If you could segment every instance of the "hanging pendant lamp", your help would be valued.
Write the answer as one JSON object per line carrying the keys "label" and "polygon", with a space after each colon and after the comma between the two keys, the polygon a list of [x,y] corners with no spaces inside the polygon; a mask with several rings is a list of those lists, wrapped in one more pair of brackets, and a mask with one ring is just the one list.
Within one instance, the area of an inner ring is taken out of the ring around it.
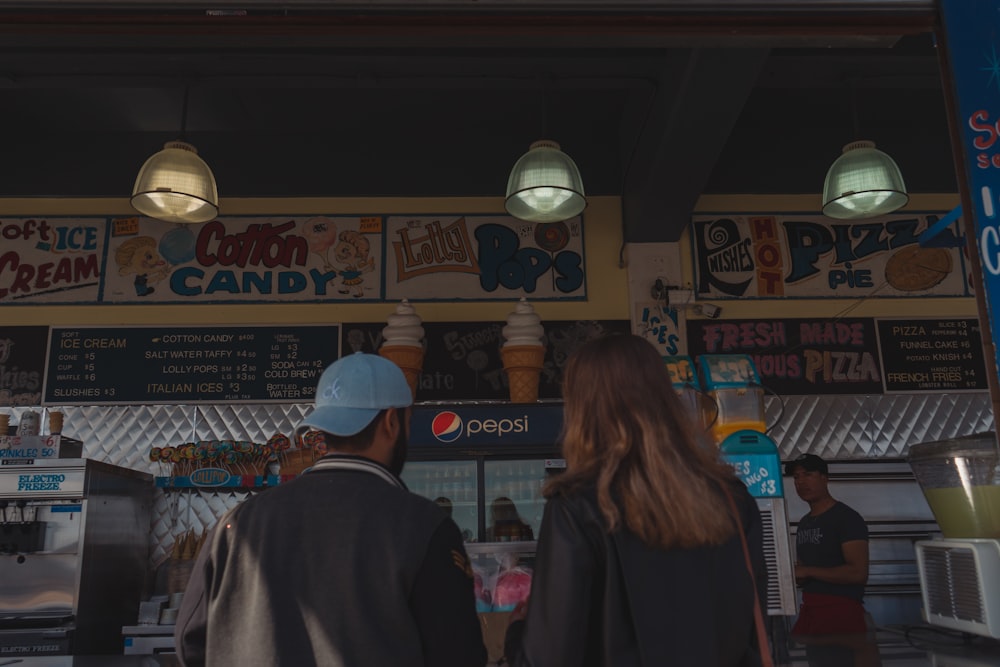
{"label": "hanging pendant lamp", "polygon": [[[184,141],[170,141],[165,144],[163,149],[146,160],[137,176],[130,201],[132,205],[139,213],[160,220],[177,223],[202,223],[214,219],[218,214],[218,195],[216,181],[210,168],[198,155],[195,147]],[[183,98],[181,121],[181,137],[185,136],[190,88],[185,86]]]}
{"label": "hanging pendant lamp", "polygon": [[900,170],[890,156],[876,148],[873,141],[855,141],[844,146],[842,154],[830,167],[826,176],[823,193],[823,214],[836,219],[861,219],[875,217],[893,212],[906,205],[909,199]]}
{"label": "hanging pendant lamp", "polygon": [[577,167],[571,158],[562,152],[558,143],[548,140],[540,140],[531,144],[528,151],[514,165],[509,176],[506,193],[505,208],[509,214],[519,219],[532,222],[555,222],[567,220],[581,213],[587,205],[581,176]]}
{"label": "hanging pendant lamp", "polygon": [[197,154],[195,147],[183,141],[166,142],[163,149],[149,158],[141,168],[135,182],[131,199],[132,206],[143,215],[169,222],[190,223],[201,223],[214,219],[218,213],[218,195],[216,181],[210,168]]}

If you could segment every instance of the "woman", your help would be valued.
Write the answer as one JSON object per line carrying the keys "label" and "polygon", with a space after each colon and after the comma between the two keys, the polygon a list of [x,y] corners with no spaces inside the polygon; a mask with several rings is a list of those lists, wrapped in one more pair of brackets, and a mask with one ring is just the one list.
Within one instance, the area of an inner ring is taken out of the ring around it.
{"label": "woman", "polygon": [[509,497],[499,496],[491,504],[492,525],[486,528],[486,542],[501,541],[530,541],[534,539],[533,532],[530,525],[521,518],[515,504]]}
{"label": "woman", "polygon": [[[580,348],[567,363],[563,379],[564,417],[562,444],[567,470],[547,484],[532,590],[525,619],[511,622],[505,646],[509,663],[522,666],[653,666],[730,667],[759,665],[760,655],[755,641],[754,592],[738,530],[741,525],[748,542],[760,599],[765,600],[766,572],[763,558],[761,521],[755,503],[711,444],[704,444],[675,393],[662,359],[652,345],[636,335],[618,335],[591,341]],[[739,524],[732,516],[726,490],[738,506]]]}

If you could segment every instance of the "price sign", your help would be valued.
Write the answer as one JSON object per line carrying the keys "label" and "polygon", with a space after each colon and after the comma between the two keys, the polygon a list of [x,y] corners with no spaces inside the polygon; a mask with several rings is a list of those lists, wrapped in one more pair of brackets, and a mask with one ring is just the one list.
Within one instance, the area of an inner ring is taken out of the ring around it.
{"label": "price sign", "polygon": [[947,318],[931,319],[878,319],[877,326],[885,388],[885,392],[954,391],[987,391],[988,387],[979,323],[977,319]]}
{"label": "price sign", "polygon": [[743,481],[751,495],[756,498],[783,497],[783,486],[779,458],[773,454],[724,454],[723,457],[733,468],[738,478]]}
{"label": "price sign", "polygon": [[301,326],[177,327],[51,328],[44,391],[44,405],[247,403],[312,402],[319,374],[338,357],[340,327],[336,325]]}

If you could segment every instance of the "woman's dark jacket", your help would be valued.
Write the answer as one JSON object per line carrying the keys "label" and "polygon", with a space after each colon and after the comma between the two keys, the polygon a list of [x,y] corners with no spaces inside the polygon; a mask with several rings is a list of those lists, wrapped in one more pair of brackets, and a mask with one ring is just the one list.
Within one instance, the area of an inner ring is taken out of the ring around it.
{"label": "woman's dark jacket", "polygon": [[[636,666],[721,667],[746,667],[759,665],[753,613],[753,589],[738,534],[721,546],[664,550],[647,546],[625,529],[608,534],[598,508],[595,490],[553,497],[548,500],[542,522],[527,620],[512,624],[506,642],[507,659],[516,667]],[[766,571],[762,543],[762,525],[757,505],[742,483],[734,482],[730,488],[746,535],[762,604],[766,601]]]}

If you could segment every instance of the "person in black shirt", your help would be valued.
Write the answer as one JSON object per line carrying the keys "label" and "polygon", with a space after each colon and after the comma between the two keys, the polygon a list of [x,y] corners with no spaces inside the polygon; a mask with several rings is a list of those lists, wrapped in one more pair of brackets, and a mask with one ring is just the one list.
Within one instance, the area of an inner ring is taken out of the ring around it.
{"label": "person in black shirt", "polygon": [[853,509],[832,497],[828,488],[828,466],[822,458],[813,454],[804,454],[786,465],[786,475],[793,477],[796,493],[810,506],[810,511],[802,517],[797,528],[795,577],[802,590],[802,607],[792,635],[808,635],[864,633],[867,628],[862,600],[869,569],[868,532],[864,519]]}
{"label": "person in black shirt", "polygon": [[804,454],[786,465],[786,475],[793,477],[797,495],[809,504],[810,511],[801,518],[797,528],[795,577],[802,590],[802,605],[791,635],[805,646],[809,667],[878,667],[881,663],[873,632],[869,632],[869,617],[863,606],[863,596],[869,570],[868,530],[865,522],[859,513],[831,496],[828,487],[828,465],[822,458],[813,454]]}

